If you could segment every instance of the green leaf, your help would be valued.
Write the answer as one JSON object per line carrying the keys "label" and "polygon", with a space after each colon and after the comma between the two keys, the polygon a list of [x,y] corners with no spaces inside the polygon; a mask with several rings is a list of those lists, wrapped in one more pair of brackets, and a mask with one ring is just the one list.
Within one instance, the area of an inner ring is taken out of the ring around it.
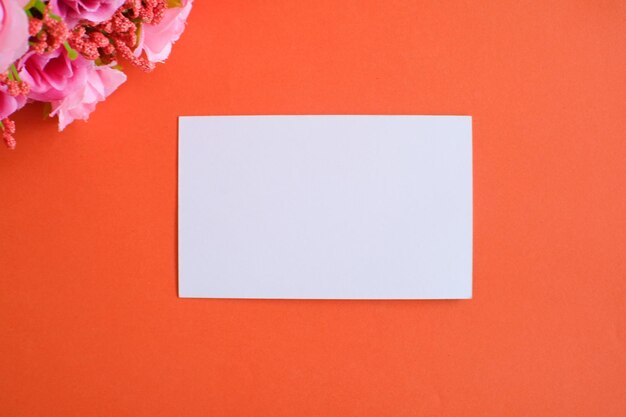
{"label": "green leaf", "polygon": [[42,14],[44,14],[46,5],[40,0],[35,0],[33,6],[35,8]]}

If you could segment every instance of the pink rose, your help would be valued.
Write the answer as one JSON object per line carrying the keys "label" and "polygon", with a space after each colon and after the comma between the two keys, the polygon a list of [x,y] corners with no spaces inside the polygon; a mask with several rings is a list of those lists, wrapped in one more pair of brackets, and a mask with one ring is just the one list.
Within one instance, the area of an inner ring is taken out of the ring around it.
{"label": "pink rose", "polygon": [[181,0],[181,7],[170,7],[165,10],[163,19],[157,25],[143,24],[140,30],[140,38],[134,54],[139,57],[144,51],[149,61],[154,62],[162,62],[169,56],[173,43],[179,39],[185,28],[186,21],[192,8],[192,0]]}
{"label": "pink rose", "polygon": [[80,56],[76,59],[84,61],[87,65],[81,66],[81,79],[83,82],[74,86],[70,92],[61,100],[56,100],[51,102],[52,110],[50,114],[52,116],[58,115],[59,121],[59,131],[61,131],[69,124],[75,120],[87,120],[90,114],[95,108],[97,103],[102,101],[117,89],[127,78],[123,72],[112,68],[108,66],[97,66],[91,61],[85,59]]}
{"label": "pink rose", "polygon": [[125,0],[49,0],[53,11],[64,19],[68,27],[72,28],[82,19],[88,20],[95,23],[99,23],[111,18],[115,11],[125,3]]}
{"label": "pink rose", "polygon": [[6,85],[0,85],[0,121],[6,118],[16,111],[23,107],[26,103],[26,97],[23,95],[13,96],[8,93]]}
{"label": "pink rose", "polygon": [[28,18],[23,8],[29,0],[0,0],[0,73],[5,72],[9,67],[13,63],[23,55],[28,49],[28,40],[29,36],[28,27]]}
{"label": "pink rose", "polygon": [[55,100],[60,100],[85,83],[85,79],[88,72],[88,68],[92,65],[87,59],[76,59],[72,61],[68,56],[65,48],[59,48],[47,54],[38,54],[34,52],[27,53],[20,61],[18,65],[20,69],[19,73],[22,80],[30,86],[30,91],[27,97],[32,100],[48,102]]}

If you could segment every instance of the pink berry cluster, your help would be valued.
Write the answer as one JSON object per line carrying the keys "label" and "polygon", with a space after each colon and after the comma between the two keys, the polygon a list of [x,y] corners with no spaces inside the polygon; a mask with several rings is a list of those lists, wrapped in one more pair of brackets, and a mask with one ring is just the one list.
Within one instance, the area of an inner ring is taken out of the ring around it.
{"label": "pink berry cluster", "polygon": [[50,6],[46,5],[40,13],[41,17],[36,17],[33,12],[29,12],[29,32],[31,49],[37,53],[41,54],[49,52],[61,47],[66,40],[68,35],[68,29],[65,23],[60,17],[53,14],[50,10]]}
{"label": "pink berry cluster", "polygon": [[121,57],[147,72],[154,69],[155,64],[142,55],[137,56],[134,51],[138,43],[138,35],[143,24],[158,25],[163,18],[166,8],[165,0],[128,0],[121,8],[117,10],[111,18],[98,24],[85,21],[71,32],[69,36],[69,42],[70,46],[87,58],[106,64],[117,61]]}
{"label": "pink berry cluster", "polygon": [[[0,88],[4,89],[9,96],[15,99],[25,101],[30,91],[30,86],[26,83],[20,80],[16,72],[15,67],[12,67],[10,70],[4,73],[0,74]],[[0,132],[5,143],[10,149],[15,149],[16,143],[14,136],[15,132],[15,122],[7,116],[2,120],[0,120]]]}

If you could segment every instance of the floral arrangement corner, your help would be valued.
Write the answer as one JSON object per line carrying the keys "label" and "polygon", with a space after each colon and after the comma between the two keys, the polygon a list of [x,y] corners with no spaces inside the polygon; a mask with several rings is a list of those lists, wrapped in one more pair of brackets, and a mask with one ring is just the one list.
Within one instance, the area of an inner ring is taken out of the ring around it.
{"label": "floral arrangement corner", "polygon": [[86,120],[99,102],[103,101],[127,79],[119,62],[127,62],[147,72],[152,71],[157,63],[163,62],[168,58],[173,43],[177,41],[184,30],[194,0],[0,0],[0,133],[7,147],[14,150],[16,126],[10,116],[29,102],[43,102],[49,115],[57,118],[60,131],[75,120]]}

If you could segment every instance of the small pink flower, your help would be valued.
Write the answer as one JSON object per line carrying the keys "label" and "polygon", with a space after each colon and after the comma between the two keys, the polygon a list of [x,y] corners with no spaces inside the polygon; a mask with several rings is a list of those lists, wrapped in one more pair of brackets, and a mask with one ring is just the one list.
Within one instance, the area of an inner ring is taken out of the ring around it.
{"label": "small pink flower", "polygon": [[0,73],[5,72],[9,67],[13,63],[23,55],[28,49],[28,40],[29,36],[28,23],[28,18],[23,8],[29,0],[0,0]]}
{"label": "small pink flower", "polygon": [[115,11],[125,3],[125,0],[50,0],[50,4],[54,12],[64,18],[69,28],[74,27],[79,21],[84,19],[95,23],[99,23],[108,19],[113,15]]}
{"label": "small pink flower", "polygon": [[83,85],[88,72],[88,68],[94,64],[85,59],[79,59],[71,60],[64,48],[59,48],[47,54],[39,54],[31,51],[24,56],[19,62],[19,73],[22,80],[30,86],[30,91],[27,97],[31,100],[48,102],[62,99]]}
{"label": "small pink flower", "polygon": [[76,120],[87,120],[90,114],[95,108],[97,103],[102,101],[117,89],[127,78],[124,73],[108,66],[97,66],[91,61],[78,56],[77,60],[85,61],[89,65],[81,66],[81,83],[74,86],[70,92],[62,100],[54,100],[51,102],[52,110],[50,114],[52,116],[58,115],[59,121],[59,131],[61,131],[69,124]]}
{"label": "small pink flower", "polygon": [[181,0],[181,7],[171,7],[166,9],[163,18],[157,25],[143,24],[140,30],[140,37],[137,48],[135,50],[135,56],[140,56],[142,52],[145,52],[147,57],[150,62],[163,62],[170,54],[173,43],[179,39],[185,28],[186,22],[192,7],[193,0]]}

